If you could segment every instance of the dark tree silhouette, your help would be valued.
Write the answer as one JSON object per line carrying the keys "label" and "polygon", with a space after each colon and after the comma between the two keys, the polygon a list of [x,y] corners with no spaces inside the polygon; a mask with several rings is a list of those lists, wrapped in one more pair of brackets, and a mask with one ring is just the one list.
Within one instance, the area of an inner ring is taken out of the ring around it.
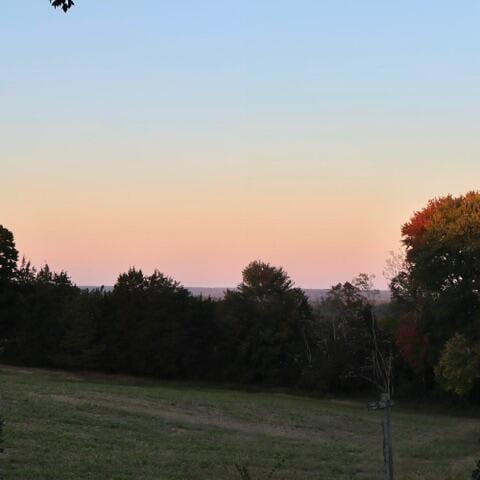
{"label": "dark tree silhouette", "polygon": [[12,280],[15,276],[18,257],[18,252],[15,247],[14,237],[11,231],[0,225],[0,282],[7,282]]}
{"label": "dark tree silhouette", "polygon": [[302,290],[294,287],[293,282],[284,270],[260,261],[254,261],[247,266],[242,273],[242,282],[237,289],[227,291],[220,312],[224,336],[225,362],[233,367],[228,373],[228,378],[234,378],[243,382],[285,385],[294,385],[298,383],[299,376],[309,361],[309,346],[306,331],[311,318],[311,310],[307,298]]}
{"label": "dark tree silhouette", "polygon": [[73,0],[50,0],[51,5],[55,8],[60,8],[65,12],[66,12],[72,7],[75,5]]}

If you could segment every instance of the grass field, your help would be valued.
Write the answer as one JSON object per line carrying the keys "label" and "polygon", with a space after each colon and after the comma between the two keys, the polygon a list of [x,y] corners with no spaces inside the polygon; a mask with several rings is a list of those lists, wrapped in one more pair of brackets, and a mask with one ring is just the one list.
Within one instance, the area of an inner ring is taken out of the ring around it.
{"label": "grass field", "polygon": [[[109,480],[169,480],[178,479],[217,480],[238,478],[233,466],[236,460],[249,461],[253,479],[262,479],[281,458],[285,460],[273,478],[287,480],[320,479],[380,479],[382,466],[380,414],[367,411],[361,402],[325,400],[275,393],[254,393],[94,374],[79,375],[61,372],[0,367],[0,412],[6,421],[4,453],[0,460],[1,480],[82,479]],[[480,419],[403,410],[398,406],[393,413],[398,479],[468,480],[476,459],[480,456],[477,440],[480,435]]]}

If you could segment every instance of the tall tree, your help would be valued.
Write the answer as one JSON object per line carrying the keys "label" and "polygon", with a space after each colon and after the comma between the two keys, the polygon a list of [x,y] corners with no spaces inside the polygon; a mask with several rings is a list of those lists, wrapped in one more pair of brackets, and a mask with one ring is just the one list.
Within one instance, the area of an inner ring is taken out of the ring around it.
{"label": "tall tree", "polygon": [[411,219],[402,227],[403,243],[406,249],[405,267],[391,280],[392,298],[400,317],[397,345],[409,364],[415,368],[419,360],[426,368],[424,378],[428,387],[434,381],[433,367],[438,364],[442,354],[445,359],[444,346],[457,332],[475,344],[480,338],[480,192],[469,192],[456,197],[449,195],[431,200],[422,210],[415,212]]}
{"label": "tall tree", "polygon": [[407,261],[411,269],[411,277],[423,290],[434,295],[441,295],[446,292],[457,291],[465,295],[478,298],[480,291],[480,192],[470,192],[458,197],[447,196],[432,200],[428,204],[423,210],[416,212],[409,222],[402,227],[403,242],[407,249]]}
{"label": "tall tree", "polygon": [[311,314],[311,310],[304,292],[296,287],[284,270],[261,261],[254,261],[243,270],[243,280],[236,290],[227,292],[222,307],[222,320],[223,328],[228,330],[227,340],[223,346],[229,359],[228,363],[233,367],[231,374],[242,381],[259,383],[294,384],[298,382],[299,376],[309,361],[309,340],[307,334]]}
{"label": "tall tree", "polygon": [[69,304],[80,292],[65,272],[56,273],[51,270],[47,264],[36,273],[30,272],[27,276],[27,281],[18,285],[21,296],[21,310],[15,322],[15,343],[9,347],[12,353],[18,360],[27,364],[41,366],[55,365],[54,355],[55,356],[62,337],[62,319],[65,309]]}
{"label": "tall tree", "polygon": [[[316,384],[327,391],[336,391],[357,390],[365,386],[365,371],[369,374],[371,369],[370,363],[372,356],[372,328],[377,326],[373,324],[373,296],[375,291],[372,284],[372,277],[362,273],[351,282],[347,282],[333,286],[322,301],[315,309],[316,316],[313,328],[315,342],[313,368],[311,374],[317,376]],[[378,331],[378,339],[384,340]]]}
{"label": "tall tree", "polygon": [[192,296],[190,292],[177,282],[158,271],[149,276],[145,276],[142,271],[132,268],[126,273],[119,276],[111,296],[111,318],[110,327],[105,336],[104,365],[110,370],[177,378],[184,377],[193,378],[208,377],[213,339],[209,345],[209,337],[213,337],[213,306],[211,302]]}
{"label": "tall tree", "polygon": [[293,282],[282,268],[274,267],[267,263],[260,261],[253,261],[242,271],[242,282],[238,287],[243,296],[260,301],[273,297],[287,293],[293,290]]}
{"label": "tall tree", "polygon": [[13,328],[17,315],[18,299],[15,282],[17,275],[17,268],[18,252],[16,248],[13,233],[6,228],[0,225],[0,353],[3,353],[10,343],[13,333]]}
{"label": "tall tree", "polygon": [[15,244],[13,233],[9,230],[1,225],[0,226],[0,283],[6,283],[12,281],[15,277],[17,268],[18,254]]}

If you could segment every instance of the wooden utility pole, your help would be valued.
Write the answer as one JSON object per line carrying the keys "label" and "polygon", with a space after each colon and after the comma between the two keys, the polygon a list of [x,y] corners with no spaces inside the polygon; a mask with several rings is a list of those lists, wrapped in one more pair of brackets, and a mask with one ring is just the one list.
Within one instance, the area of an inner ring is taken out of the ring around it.
{"label": "wooden utility pole", "polygon": [[385,480],[395,480],[392,434],[391,415],[393,384],[393,378],[394,358],[391,340],[382,335],[378,327],[374,308],[375,302],[371,295],[374,290],[371,282],[372,278],[364,275],[359,276],[359,284],[365,293],[365,297],[369,302],[371,319],[371,333],[370,337],[371,359],[364,367],[357,372],[359,376],[370,383],[375,386],[380,394],[380,400],[369,404],[368,410],[384,410],[384,417],[382,422],[383,438],[383,449],[385,473]]}
{"label": "wooden utility pole", "polygon": [[395,480],[392,434],[391,419],[391,408],[394,404],[390,397],[390,393],[382,393],[380,401],[371,403],[367,406],[369,410],[384,410],[384,417],[382,422],[383,438],[383,450],[384,458],[385,480]]}

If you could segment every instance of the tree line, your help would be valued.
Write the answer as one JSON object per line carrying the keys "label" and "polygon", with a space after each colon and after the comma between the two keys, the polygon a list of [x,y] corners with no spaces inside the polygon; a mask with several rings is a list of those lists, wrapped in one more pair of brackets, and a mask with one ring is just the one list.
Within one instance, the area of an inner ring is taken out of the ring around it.
{"label": "tree line", "polygon": [[375,304],[371,277],[363,274],[351,281],[333,286],[321,302],[311,303],[283,269],[260,261],[251,262],[242,272],[242,282],[236,289],[228,290],[222,299],[196,297],[176,281],[158,271],[148,275],[134,268],[119,276],[111,292],[100,289],[83,290],[74,285],[66,272],[54,272],[46,265],[37,271],[28,261],[19,258],[12,232],[0,225],[0,348],[2,361],[22,365],[85,370],[97,370],[174,379],[185,379],[299,388],[324,392],[356,392],[368,389],[373,348],[379,347],[394,360],[393,384],[398,394],[413,398],[446,392],[476,400],[480,399],[478,387],[480,348],[480,194],[472,192],[464,196],[434,199],[402,228],[406,257],[390,263],[392,300],[386,305]]}

